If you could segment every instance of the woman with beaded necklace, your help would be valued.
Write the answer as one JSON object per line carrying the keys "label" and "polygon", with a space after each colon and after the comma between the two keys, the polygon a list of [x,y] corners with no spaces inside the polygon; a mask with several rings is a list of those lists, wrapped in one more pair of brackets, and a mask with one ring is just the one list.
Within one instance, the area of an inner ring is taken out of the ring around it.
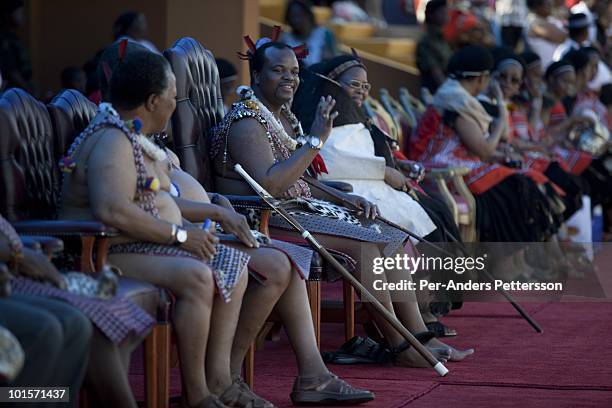
{"label": "woman with beaded necklace", "polygon": [[[229,353],[247,280],[246,267],[249,257],[244,253],[218,244],[218,238],[207,230],[185,224],[179,210],[171,196],[166,154],[142,134],[162,132],[175,107],[176,85],[169,65],[162,55],[140,51],[126,53],[124,48],[118,67],[113,71],[110,83],[110,104],[101,104],[99,111],[86,130],[76,139],[60,164],[65,175],[62,193],[63,204],[60,214],[61,219],[96,219],[116,228],[122,233],[110,241],[109,262],[121,268],[126,275],[147,281],[171,291],[176,298],[173,320],[181,362],[185,405],[199,407],[226,407],[212,392],[210,380],[214,379],[217,389],[232,386],[229,368]],[[216,335],[209,336],[213,328]]]}

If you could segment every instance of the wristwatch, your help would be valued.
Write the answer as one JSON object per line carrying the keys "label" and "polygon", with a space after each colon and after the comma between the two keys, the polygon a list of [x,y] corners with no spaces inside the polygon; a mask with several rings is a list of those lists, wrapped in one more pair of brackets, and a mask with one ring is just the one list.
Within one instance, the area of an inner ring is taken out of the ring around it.
{"label": "wristwatch", "polygon": [[317,136],[311,136],[308,141],[308,143],[309,147],[313,149],[320,150],[323,146],[323,141]]}
{"label": "wristwatch", "polygon": [[187,231],[183,228],[175,224],[172,224],[172,244],[176,246],[178,246],[186,242],[188,236]]}
{"label": "wristwatch", "polygon": [[306,144],[308,141],[306,137],[302,134],[300,134],[296,139],[297,144],[297,148],[299,148]]}

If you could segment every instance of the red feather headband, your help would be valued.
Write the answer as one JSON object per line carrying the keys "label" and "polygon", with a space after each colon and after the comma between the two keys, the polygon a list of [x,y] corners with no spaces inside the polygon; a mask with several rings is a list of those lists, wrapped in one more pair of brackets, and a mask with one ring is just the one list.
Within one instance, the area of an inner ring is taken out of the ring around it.
{"label": "red feather headband", "polygon": [[[277,42],[279,38],[282,31],[281,26],[275,25],[273,29],[272,34],[270,38],[265,37],[261,38],[255,43],[249,35],[244,36],[244,40],[248,48],[246,53],[239,52],[237,53],[240,59],[246,60],[250,60],[254,55],[257,49],[266,43],[271,42]],[[302,60],[308,56],[308,50],[305,44],[303,44],[292,48],[298,60]]]}

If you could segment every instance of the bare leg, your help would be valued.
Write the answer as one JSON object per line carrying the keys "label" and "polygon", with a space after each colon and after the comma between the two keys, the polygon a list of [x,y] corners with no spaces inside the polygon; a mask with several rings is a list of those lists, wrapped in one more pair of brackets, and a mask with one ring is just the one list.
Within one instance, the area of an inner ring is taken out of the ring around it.
{"label": "bare leg", "polygon": [[[417,296],[418,291],[395,291],[393,298],[393,304],[398,319],[413,333],[419,333],[428,330],[418,309]],[[434,338],[427,343],[428,346],[434,348],[446,348],[450,350],[450,361],[460,361],[469,355],[473,354],[474,349],[462,350],[458,350]],[[401,270],[391,270],[386,273],[389,282],[399,282],[407,279],[412,280],[411,275],[405,271]],[[420,355],[417,354],[415,350],[409,349],[406,353],[407,363],[413,365],[427,364]]]}
{"label": "bare leg", "polygon": [[147,336],[129,336],[121,345],[118,349],[123,366],[125,371],[129,373],[130,362],[132,354],[144,340]]}
{"label": "bare leg", "polygon": [[291,272],[291,266],[286,256],[276,250],[267,248],[247,249],[239,247],[252,257],[248,266],[268,277],[263,285],[253,281],[249,282],[248,288],[243,299],[237,331],[233,345],[231,359],[231,371],[233,375],[239,375],[246,352],[261,329],[270,313],[289,283]]}
{"label": "bare leg", "polygon": [[214,298],[210,332],[214,334],[209,337],[206,361],[206,375],[208,379],[208,387],[212,393],[219,395],[232,384],[232,380],[230,372],[230,359],[234,337],[236,333],[244,294],[247,286],[248,278],[248,273],[244,273],[239,283],[233,291],[231,301],[227,303],[219,296]]}
{"label": "bare leg", "polygon": [[251,256],[250,266],[268,276],[264,286],[254,282],[250,284],[244,299],[239,325],[232,354],[232,374],[239,374],[247,350],[276,303],[275,309],[284,326],[296,356],[299,375],[307,377],[319,376],[328,372],[323,362],[316,344],[316,340],[309,307],[305,283],[292,268],[286,255],[277,250],[265,248],[254,250],[246,250]]}
{"label": "bare leg", "polygon": [[[263,285],[251,280],[244,299],[240,319],[232,353],[232,374],[239,375],[247,349],[261,329],[272,309],[276,304],[276,311],[284,326],[295,353],[298,367],[298,373],[291,399],[312,398],[312,393],[326,392],[327,403],[336,398],[346,404],[357,403],[370,400],[374,397],[370,392],[354,388],[329,372],[323,362],[316,344],[316,339],[304,282],[292,268],[287,256],[280,251],[268,248],[261,248],[256,250],[240,248],[251,255],[250,267],[265,275],[267,279]],[[254,394],[242,383],[240,393],[232,395],[247,406],[258,406],[267,407],[273,405]],[[234,388],[240,381],[233,383]],[[236,392],[230,388],[228,392]]]}
{"label": "bare leg", "polygon": [[328,372],[316,344],[316,338],[312,322],[312,318],[307,295],[305,283],[295,271],[291,275],[289,285],[281,297],[275,309],[280,317],[295,353],[297,361],[299,377],[320,377]]}
{"label": "bare leg", "polygon": [[99,331],[98,329],[94,328],[91,344],[91,348],[89,362],[87,370],[86,379],[88,385],[93,394],[91,400],[93,406],[98,407],[119,406],[129,408],[136,408],[137,405],[132,393],[128,379],[128,373],[123,364],[119,347],[114,344]]}
{"label": "bare leg", "polygon": [[176,301],[173,322],[177,335],[179,353],[181,361],[181,369],[187,403],[191,406],[195,406],[210,394],[207,386],[204,367],[214,290],[214,282],[210,268],[202,262],[187,258],[137,255],[133,254],[115,254],[109,256],[109,262],[117,266],[128,276],[146,281],[160,287],[169,289],[176,296]]}
{"label": "bare leg", "polygon": [[[380,250],[377,245],[348,239],[333,237],[326,235],[316,235],[316,239],[326,248],[331,248],[346,253],[363,265],[373,265],[373,258],[382,256]],[[407,329],[414,333],[427,331],[420,314],[413,292],[405,291],[406,296],[410,296],[410,301],[406,303],[402,302],[403,306],[409,313],[400,316],[395,310],[389,292],[383,291],[378,291],[374,294],[386,309],[396,314],[398,318]],[[364,302],[364,305],[368,310],[389,344],[394,347],[401,345],[405,340],[401,334],[391,326],[383,316],[377,312],[370,302]],[[450,355],[448,347],[438,345],[429,348],[432,354],[441,361],[445,362]],[[276,233],[280,236],[298,235],[292,232],[275,230],[271,230],[272,236]],[[429,366],[420,356],[410,365],[423,366]],[[377,275],[377,279],[386,281],[385,274]],[[363,282],[365,277],[359,272],[357,278]],[[409,349],[408,353],[416,353],[416,351]]]}

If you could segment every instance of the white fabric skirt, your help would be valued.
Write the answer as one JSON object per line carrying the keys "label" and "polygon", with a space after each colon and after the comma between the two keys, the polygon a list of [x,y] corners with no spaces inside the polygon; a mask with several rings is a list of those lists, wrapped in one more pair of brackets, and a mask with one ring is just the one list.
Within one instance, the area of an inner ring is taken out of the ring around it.
{"label": "white fabric skirt", "polygon": [[367,128],[362,124],[352,124],[332,128],[332,132],[321,151],[321,155],[324,160],[329,173],[322,175],[321,179],[346,182],[353,186],[353,194],[362,196],[377,205],[383,217],[406,228],[421,237],[428,235],[437,228],[420,204],[405,192],[395,190],[384,182],[385,165],[385,159],[374,155],[374,144]]}

